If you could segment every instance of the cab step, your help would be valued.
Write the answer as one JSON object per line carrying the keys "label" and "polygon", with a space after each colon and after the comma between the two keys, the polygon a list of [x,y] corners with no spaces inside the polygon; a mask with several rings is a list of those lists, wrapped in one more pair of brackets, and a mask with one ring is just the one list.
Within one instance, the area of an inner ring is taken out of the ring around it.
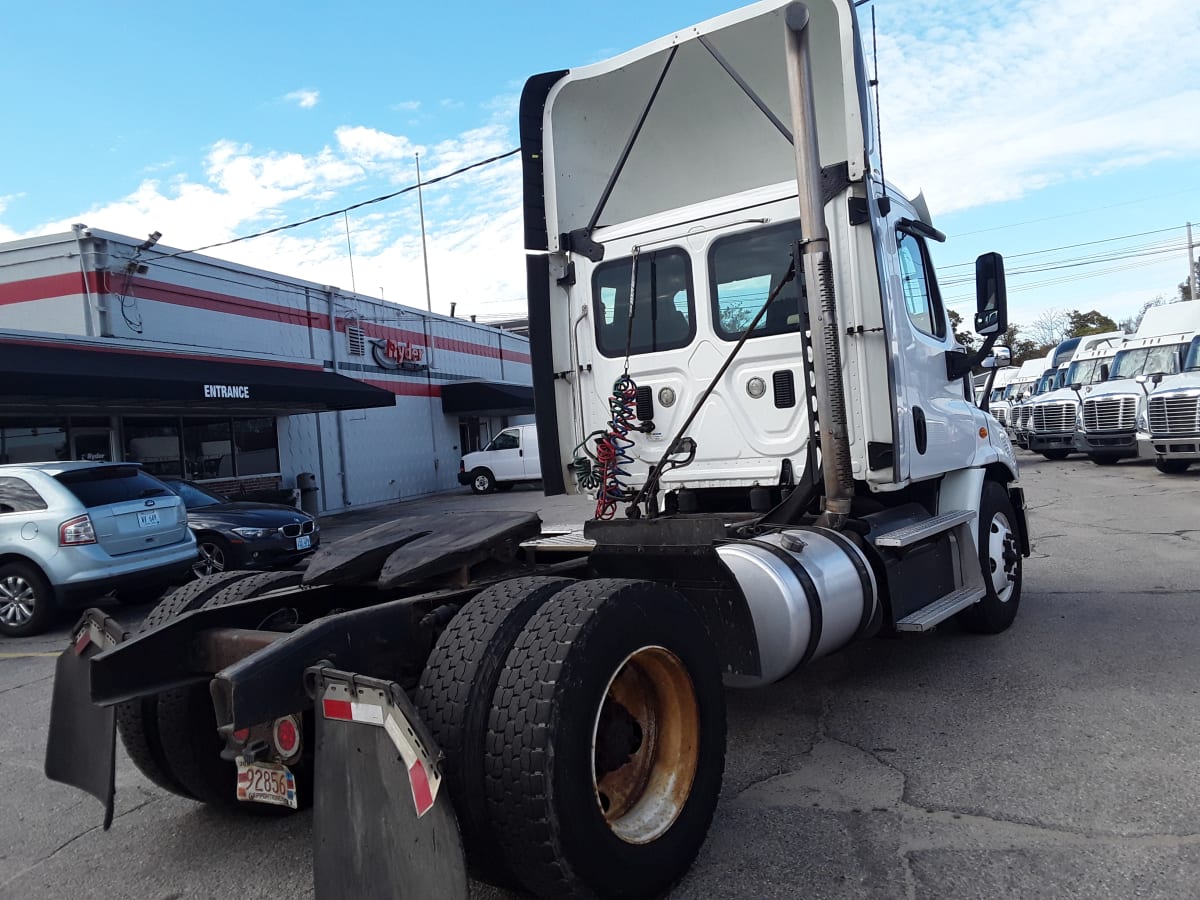
{"label": "cab step", "polygon": [[896,549],[902,549],[966,523],[973,521],[976,517],[976,511],[967,509],[951,511],[875,536],[872,542],[878,547]]}
{"label": "cab step", "polygon": [[948,618],[982,599],[987,592],[981,587],[966,586],[950,593],[896,622],[896,630],[907,632],[923,632],[931,629]]}

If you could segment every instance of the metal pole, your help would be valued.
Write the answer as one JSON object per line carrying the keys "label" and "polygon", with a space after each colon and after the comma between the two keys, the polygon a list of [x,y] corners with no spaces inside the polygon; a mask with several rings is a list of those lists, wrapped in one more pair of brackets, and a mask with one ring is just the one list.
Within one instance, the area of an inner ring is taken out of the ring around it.
{"label": "metal pole", "polygon": [[1194,255],[1194,249],[1195,245],[1192,239],[1192,227],[1190,221],[1187,225],[1187,236],[1189,260],[1188,281],[1189,287],[1190,299],[1197,300],[1196,279],[1196,265]]}
{"label": "metal pole", "polygon": [[419,158],[419,153],[415,154],[417,177],[417,186],[423,259],[428,311],[432,312],[431,295],[426,240],[425,223],[423,209],[423,197]]}

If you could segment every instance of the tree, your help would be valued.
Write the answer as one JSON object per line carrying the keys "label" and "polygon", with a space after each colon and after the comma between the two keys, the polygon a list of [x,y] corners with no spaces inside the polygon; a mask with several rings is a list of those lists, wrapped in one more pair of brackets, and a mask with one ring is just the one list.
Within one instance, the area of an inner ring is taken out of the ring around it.
{"label": "tree", "polygon": [[1112,319],[1096,310],[1081,312],[1073,309],[1069,314],[1067,337],[1078,337],[1101,334],[1119,330],[1117,323]]}
{"label": "tree", "polygon": [[955,339],[970,351],[974,350],[976,346],[976,336],[971,332],[962,329],[963,323],[963,316],[954,309],[949,309],[948,313]]}
{"label": "tree", "polygon": [[1027,331],[1031,339],[1036,343],[1043,346],[1054,346],[1061,342],[1067,337],[1072,314],[1064,309],[1056,308],[1049,308],[1041,312],[1028,327]]}
{"label": "tree", "polygon": [[998,344],[1009,347],[1011,354],[1011,361],[1013,365],[1017,365],[1036,356],[1037,345],[1031,340],[1021,337],[1020,327],[1015,324],[1009,324],[1008,328],[998,340]]}

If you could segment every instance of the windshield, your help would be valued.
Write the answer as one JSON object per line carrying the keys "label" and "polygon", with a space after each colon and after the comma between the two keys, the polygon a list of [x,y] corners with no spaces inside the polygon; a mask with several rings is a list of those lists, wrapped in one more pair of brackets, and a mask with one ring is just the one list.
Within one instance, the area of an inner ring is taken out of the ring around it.
{"label": "windshield", "polygon": [[1116,356],[1110,373],[1109,380],[1125,379],[1132,378],[1140,374],[1150,374],[1161,373],[1165,375],[1177,374],[1180,370],[1182,353],[1186,345],[1182,344],[1171,344],[1129,349],[1119,352]]}
{"label": "windshield", "polygon": [[990,402],[995,402],[999,401],[1002,397],[1004,392],[1004,388],[996,388],[991,392],[990,397]]}
{"label": "windshield", "polygon": [[225,501],[188,483],[180,481],[166,481],[167,486],[182,499],[186,508],[190,510],[219,504]]}
{"label": "windshield", "polygon": [[1034,392],[1035,395],[1039,395],[1053,389],[1053,385],[1057,374],[1054,370],[1047,370],[1042,376]]}
{"label": "windshield", "polygon": [[1200,371],[1200,334],[1192,339],[1185,359],[1184,368],[1185,371]]}
{"label": "windshield", "polygon": [[1073,384],[1090,384],[1102,380],[1102,366],[1108,365],[1113,357],[1102,357],[1073,362],[1068,369],[1064,383],[1068,385]]}

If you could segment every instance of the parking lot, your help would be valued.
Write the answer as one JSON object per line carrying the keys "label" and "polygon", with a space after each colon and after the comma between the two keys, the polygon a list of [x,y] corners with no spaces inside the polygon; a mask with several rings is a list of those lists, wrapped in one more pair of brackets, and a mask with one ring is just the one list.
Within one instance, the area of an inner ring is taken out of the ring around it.
{"label": "parking lot", "polygon": [[[1200,720],[1200,624],[1197,620],[1200,471],[1166,477],[1141,461],[1102,469],[1081,458],[1055,463],[1022,453],[1022,477],[1030,509],[1035,554],[1027,561],[1021,614],[1013,628],[999,637],[975,637],[946,626],[931,635],[861,643],[767,690],[728,694],[730,723],[725,790],[707,842],[693,870],[675,891],[678,897],[951,898],[1174,898],[1196,895],[1200,877],[1200,758],[1195,723]],[[5,793],[0,828],[0,896],[33,900],[71,896],[139,898],[311,897],[310,813],[276,821],[230,817],[164,793],[146,781],[118,751],[116,820],[110,833],[100,831],[101,809],[94,799],[44,779],[41,772],[54,660],[65,639],[62,627],[49,635],[0,643],[0,773]],[[547,524],[582,520],[588,504],[518,488],[510,494],[475,497],[467,493],[401,508],[538,508]],[[349,519],[328,524],[326,540],[359,526]],[[132,622],[146,609],[122,609]]]}

